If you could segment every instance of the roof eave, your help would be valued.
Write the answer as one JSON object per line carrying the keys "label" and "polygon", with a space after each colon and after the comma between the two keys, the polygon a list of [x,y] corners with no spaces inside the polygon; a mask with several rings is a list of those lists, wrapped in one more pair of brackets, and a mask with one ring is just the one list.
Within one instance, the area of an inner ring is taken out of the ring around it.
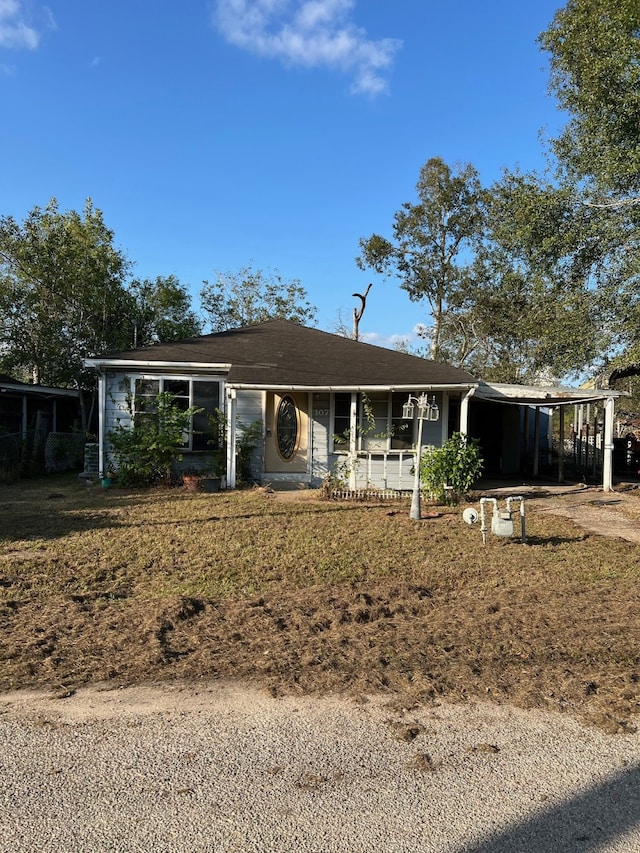
{"label": "roof eave", "polygon": [[85,367],[94,368],[101,371],[112,369],[160,369],[183,373],[188,372],[207,372],[214,371],[220,373],[228,373],[232,365],[228,363],[221,363],[174,361],[146,360],[137,359],[89,358],[83,361]]}
{"label": "roof eave", "polygon": [[314,385],[257,383],[235,382],[227,382],[226,387],[231,390],[283,391],[314,392],[335,392],[398,391],[403,392],[453,390],[462,390],[467,391],[478,387],[477,383],[423,383],[401,384],[396,383],[388,384],[348,384],[344,385],[328,384]]}

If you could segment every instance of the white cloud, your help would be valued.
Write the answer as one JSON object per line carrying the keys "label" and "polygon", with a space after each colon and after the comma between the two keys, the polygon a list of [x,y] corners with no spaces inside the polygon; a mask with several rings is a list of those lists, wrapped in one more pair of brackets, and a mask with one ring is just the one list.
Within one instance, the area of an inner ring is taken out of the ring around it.
{"label": "white cloud", "polygon": [[[35,50],[40,43],[40,33],[33,25],[21,0],[0,0],[0,47],[31,50]],[[55,22],[50,9],[44,5],[39,11],[39,16],[42,20],[42,26],[51,29],[55,29]]]}
{"label": "white cloud", "polygon": [[402,334],[384,334],[376,332],[362,332],[359,336],[360,341],[391,349],[406,351],[415,354],[422,354],[423,356],[428,345],[425,341],[425,331],[426,327],[422,324],[416,324],[410,332]]}
{"label": "white cloud", "polygon": [[355,0],[215,0],[213,10],[213,22],[221,34],[229,43],[260,56],[279,59],[288,64],[310,67],[327,67],[349,73],[353,76],[352,93],[376,95],[388,90],[384,74],[390,67],[401,42],[390,38],[374,41],[368,38],[365,30],[355,25],[349,17],[355,6]]}
{"label": "white cloud", "polygon": [[0,47],[33,49],[37,48],[40,38],[39,33],[31,26],[27,24],[23,8],[18,0],[0,0]]}

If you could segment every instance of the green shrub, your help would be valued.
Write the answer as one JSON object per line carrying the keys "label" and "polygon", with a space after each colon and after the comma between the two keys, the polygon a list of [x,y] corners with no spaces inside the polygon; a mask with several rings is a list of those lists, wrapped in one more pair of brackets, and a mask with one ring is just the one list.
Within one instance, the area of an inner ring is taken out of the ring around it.
{"label": "green shrub", "polygon": [[165,391],[155,396],[144,412],[135,415],[132,423],[122,424],[118,422],[109,435],[119,483],[124,486],[138,487],[170,482],[173,463],[182,458],[184,435],[188,432],[193,415],[203,410],[194,406],[184,410],[175,405],[173,396]]}
{"label": "green shrub", "polygon": [[422,455],[420,467],[420,479],[430,497],[442,504],[449,503],[457,503],[470,489],[481,473],[483,464],[478,443],[475,439],[469,440],[465,434],[455,433],[442,447],[430,449]]}

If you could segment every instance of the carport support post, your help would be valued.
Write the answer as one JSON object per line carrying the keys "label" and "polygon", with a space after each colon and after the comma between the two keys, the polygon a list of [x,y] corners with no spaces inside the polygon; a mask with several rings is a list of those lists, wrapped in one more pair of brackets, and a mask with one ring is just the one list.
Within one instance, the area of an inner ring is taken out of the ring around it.
{"label": "carport support post", "polygon": [[564,481],[564,437],[565,425],[564,408],[561,404],[559,407],[559,439],[558,462],[558,483],[562,484]]}
{"label": "carport support post", "polygon": [[613,491],[613,451],[614,447],[613,434],[615,407],[615,402],[614,398],[610,397],[606,400],[604,412],[604,438],[603,461],[603,491],[608,492]]}
{"label": "carport support post", "polygon": [[540,432],[540,409],[537,405],[535,408],[534,421],[534,437],[533,460],[533,476],[536,477],[539,471],[539,454]]}

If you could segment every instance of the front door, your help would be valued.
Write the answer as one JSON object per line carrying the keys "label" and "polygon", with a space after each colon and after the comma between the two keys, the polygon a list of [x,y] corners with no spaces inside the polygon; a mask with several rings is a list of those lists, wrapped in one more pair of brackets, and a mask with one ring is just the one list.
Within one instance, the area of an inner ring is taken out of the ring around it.
{"label": "front door", "polygon": [[308,394],[302,393],[267,393],[265,467],[267,473],[306,473],[308,462]]}

